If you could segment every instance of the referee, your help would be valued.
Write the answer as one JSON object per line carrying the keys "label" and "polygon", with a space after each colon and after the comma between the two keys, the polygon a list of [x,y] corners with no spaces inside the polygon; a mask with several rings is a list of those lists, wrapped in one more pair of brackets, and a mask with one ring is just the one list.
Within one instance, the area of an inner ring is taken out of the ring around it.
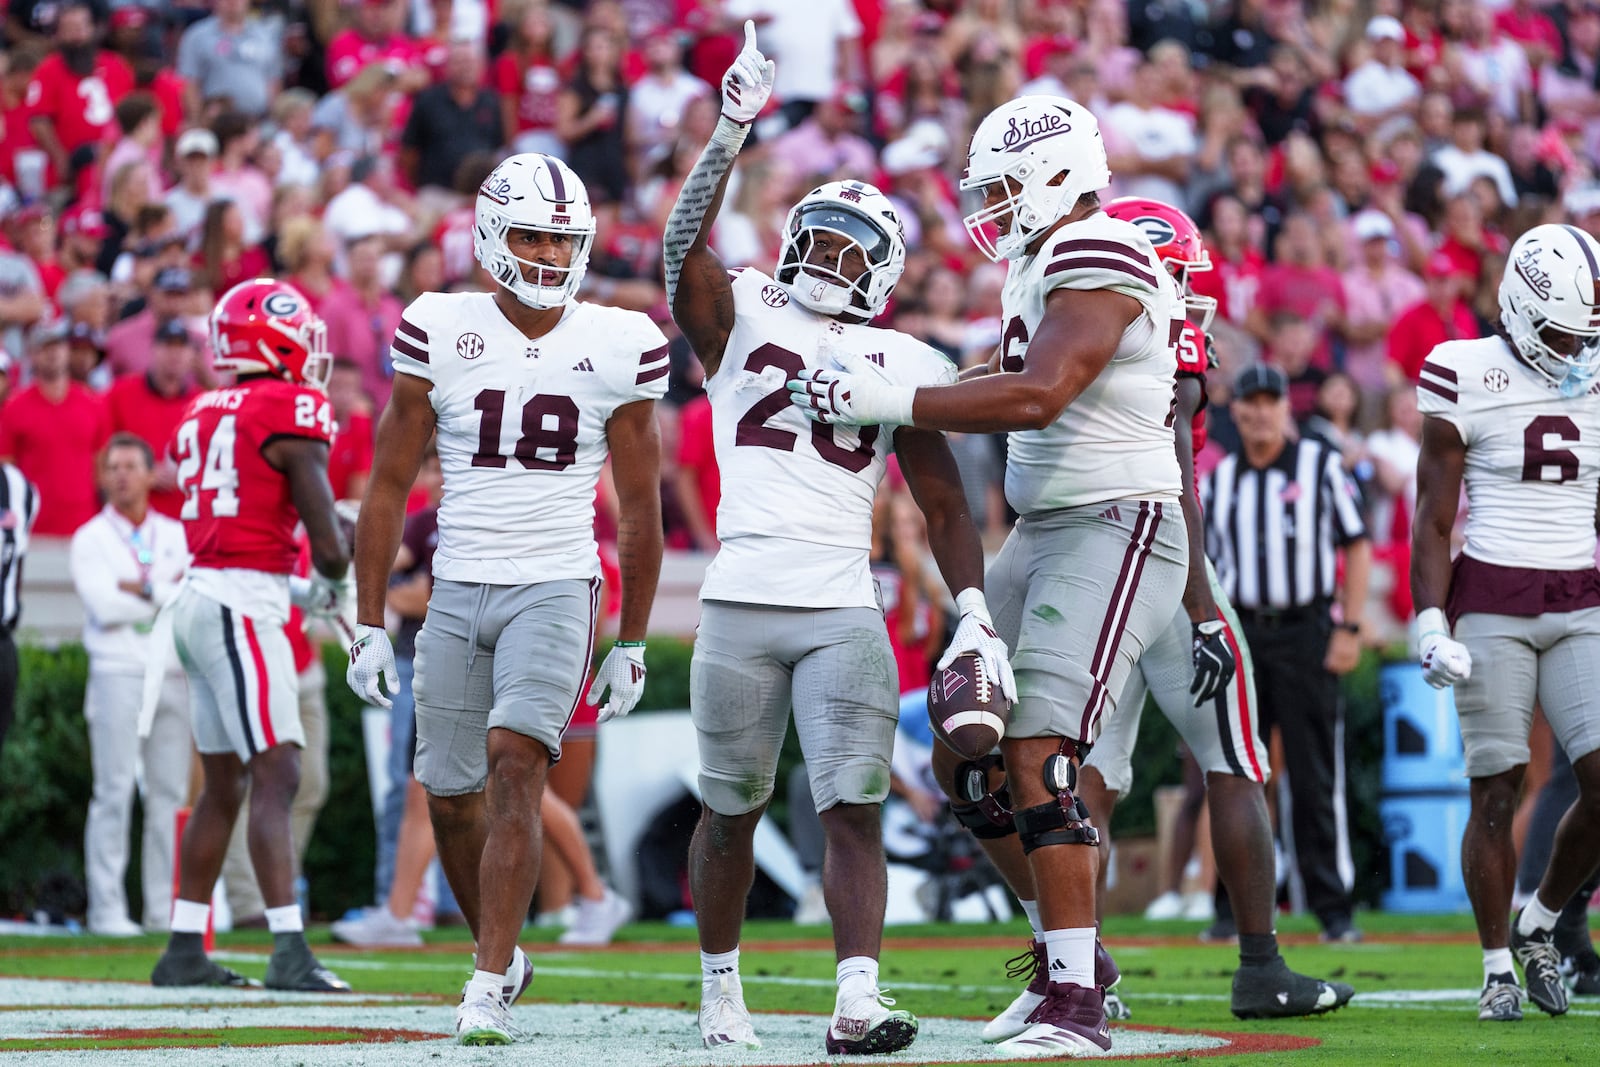
{"label": "referee", "polygon": [[31,530],[39,510],[39,493],[16,467],[8,463],[0,463],[0,753],[13,720],[18,674],[18,656],[12,634],[19,618],[21,573]]}
{"label": "referee", "polygon": [[[1260,364],[1248,367],[1236,379],[1230,410],[1242,444],[1221,461],[1201,485],[1207,549],[1252,649],[1262,728],[1280,731],[1291,809],[1292,845],[1310,909],[1319,917],[1325,940],[1360,940],[1352,921],[1350,890],[1354,874],[1347,835],[1340,676],[1358,663],[1360,623],[1368,589],[1370,543],[1357,503],[1357,489],[1342,468],[1340,453],[1318,439],[1291,437],[1287,377],[1278,367]],[[1345,551],[1344,582],[1337,579],[1339,549]]]}

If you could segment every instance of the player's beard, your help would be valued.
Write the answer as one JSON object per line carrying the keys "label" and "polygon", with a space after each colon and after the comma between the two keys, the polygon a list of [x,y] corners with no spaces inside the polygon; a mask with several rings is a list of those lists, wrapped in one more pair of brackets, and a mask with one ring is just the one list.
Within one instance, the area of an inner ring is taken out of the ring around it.
{"label": "player's beard", "polygon": [[94,44],[90,43],[60,45],[60,51],[64,64],[72,75],[81,78],[86,77],[93,73],[98,50]]}

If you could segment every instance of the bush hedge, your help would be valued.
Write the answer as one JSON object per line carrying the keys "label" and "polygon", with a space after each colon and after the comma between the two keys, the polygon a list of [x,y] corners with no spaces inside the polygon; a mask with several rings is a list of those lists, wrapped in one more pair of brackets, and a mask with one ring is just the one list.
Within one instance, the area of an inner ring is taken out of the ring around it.
{"label": "bush hedge", "polygon": [[[61,898],[61,884],[83,878],[83,828],[91,786],[90,757],[81,706],[88,662],[80,645],[65,644],[55,649],[21,646],[16,718],[0,761],[0,914],[26,915]],[[346,660],[344,650],[330,645],[323,650],[327,670],[330,735],[330,792],[305,860],[314,913],[327,919],[372,900],[375,839],[362,736],[361,704],[343,682]],[[1377,803],[1381,753],[1381,713],[1377,684],[1378,657],[1370,654],[1346,681],[1348,778],[1352,839],[1360,900],[1375,903],[1386,868]],[[1138,772],[1134,786],[1117,810],[1115,833],[1128,836],[1154,833],[1152,794],[1156,786],[1180,782],[1175,734],[1165,718],[1150,708],[1141,723]],[[658,637],[651,641],[650,670],[638,713],[688,707],[690,642]],[[137,858],[129,876],[130,903],[139,915]],[[785,765],[799,758],[792,728],[784,755]]]}

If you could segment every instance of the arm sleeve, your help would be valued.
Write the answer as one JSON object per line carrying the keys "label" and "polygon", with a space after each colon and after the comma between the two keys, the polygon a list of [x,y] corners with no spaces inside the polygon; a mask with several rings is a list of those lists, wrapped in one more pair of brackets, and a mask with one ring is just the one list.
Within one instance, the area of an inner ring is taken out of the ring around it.
{"label": "arm sleeve", "polygon": [[430,382],[434,381],[430,358],[430,344],[427,326],[429,320],[426,304],[431,294],[424,294],[412,302],[403,313],[392,342],[390,355],[395,371],[417,377]]}
{"label": "arm sleeve", "polygon": [[1335,541],[1340,546],[1368,537],[1368,533],[1358,504],[1359,491],[1354,482],[1344,470],[1339,453],[1335,449],[1325,448],[1323,459],[1323,489],[1330,507]]}

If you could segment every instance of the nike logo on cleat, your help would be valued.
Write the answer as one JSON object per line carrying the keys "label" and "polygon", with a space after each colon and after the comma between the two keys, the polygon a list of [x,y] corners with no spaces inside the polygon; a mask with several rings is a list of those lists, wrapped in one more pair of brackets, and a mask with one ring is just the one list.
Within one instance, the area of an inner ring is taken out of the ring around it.
{"label": "nike logo on cleat", "polygon": [[[1287,992],[1280,992],[1275,996],[1281,1005],[1287,1005],[1289,997]],[[1319,1003],[1322,1001],[1319,995]]]}

